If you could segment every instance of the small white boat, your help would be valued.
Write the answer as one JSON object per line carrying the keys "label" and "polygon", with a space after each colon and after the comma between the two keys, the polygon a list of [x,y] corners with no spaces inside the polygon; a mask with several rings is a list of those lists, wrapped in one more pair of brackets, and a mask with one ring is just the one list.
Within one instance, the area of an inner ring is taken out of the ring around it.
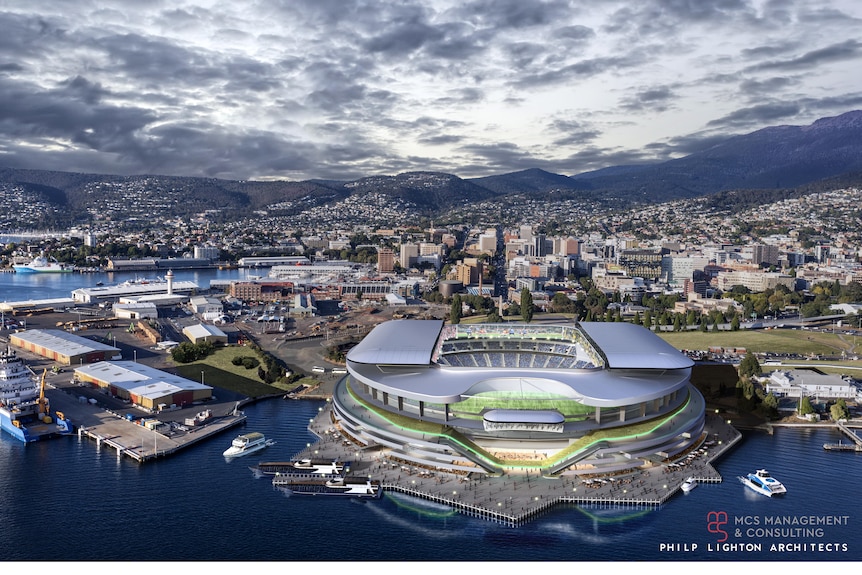
{"label": "small white boat", "polygon": [[754,473],[750,473],[745,476],[740,476],[738,479],[745,485],[756,492],[770,497],[784,495],[787,491],[785,486],[779,481],[770,475],[768,471],[764,469],[759,469]]}
{"label": "small white boat", "polygon": [[698,484],[696,480],[689,476],[681,486],[683,492],[687,493],[694,489]]}
{"label": "small white boat", "polygon": [[230,447],[224,451],[223,456],[228,457],[238,457],[259,451],[275,443],[275,440],[267,440],[263,434],[258,432],[253,432],[240,435],[233,440]]}

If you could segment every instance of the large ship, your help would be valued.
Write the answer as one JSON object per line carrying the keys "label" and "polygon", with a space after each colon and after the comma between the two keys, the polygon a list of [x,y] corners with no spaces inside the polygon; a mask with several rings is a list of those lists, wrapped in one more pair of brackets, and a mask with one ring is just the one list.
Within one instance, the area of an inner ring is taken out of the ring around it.
{"label": "large ship", "polygon": [[56,260],[50,260],[43,255],[36,257],[26,264],[13,264],[13,269],[18,273],[65,273],[73,271],[73,267],[69,265],[57,262]]}
{"label": "large ship", "polygon": [[0,354],[0,428],[23,442],[33,442],[45,437],[69,434],[73,431],[71,423],[61,412],[51,413],[49,402],[45,395],[45,372],[42,376],[41,382],[37,382],[33,375],[22,359],[12,350],[8,348]]}

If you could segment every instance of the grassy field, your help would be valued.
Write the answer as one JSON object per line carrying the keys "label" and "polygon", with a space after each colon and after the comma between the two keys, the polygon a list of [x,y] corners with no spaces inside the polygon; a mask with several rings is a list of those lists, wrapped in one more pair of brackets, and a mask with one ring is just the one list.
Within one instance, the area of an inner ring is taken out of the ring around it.
{"label": "grassy field", "polygon": [[176,364],[177,371],[184,377],[196,381],[200,381],[202,370],[204,384],[230,390],[252,398],[281,393],[296,387],[302,383],[310,387],[318,382],[313,378],[307,378],[288,384],[279,384],[269,385],[258,379],[257,368],[249,369],[231,364],[234,358],[240,356],[252,356],[257,357],[251,349],[244,347],[229,346],[216,349],[214,353],[202,360],[185,364]]}
{"label": "grassy field", "polygon": [[666,341],[678,349],[699,350],[706,350],[710,347],[741,348],[757,353],[791,353],[805,355],[832,355],[843,351],[849,354],[855,353],[853,337],[842,339],[840,335],[828,333],[785,329],[764,331],[758,330],[750,330],[711,332],[702,332],[698,331],[688,332],[664,333],[658,334]]}

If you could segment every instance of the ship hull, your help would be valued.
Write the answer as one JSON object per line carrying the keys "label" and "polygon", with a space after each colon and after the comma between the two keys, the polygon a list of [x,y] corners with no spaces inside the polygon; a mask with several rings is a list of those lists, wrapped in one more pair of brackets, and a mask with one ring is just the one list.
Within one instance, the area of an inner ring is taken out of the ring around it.
{"label": "ship hull", "polygon": [[71,269],[58,267],[38,268],[31,267],[27,266],[13,266],[14,270],[18,273],[70,273],[73,271]]}
{"label": "ship hull", "polygon": [[47,438],[73,434],[73,427],[69,420],[53,418],[51,423],[22,424],[19,426],[14,425],[13,420],[5,409],[0,409],[0,429],[9,434],[18,440],[27,443],[32,443]]}

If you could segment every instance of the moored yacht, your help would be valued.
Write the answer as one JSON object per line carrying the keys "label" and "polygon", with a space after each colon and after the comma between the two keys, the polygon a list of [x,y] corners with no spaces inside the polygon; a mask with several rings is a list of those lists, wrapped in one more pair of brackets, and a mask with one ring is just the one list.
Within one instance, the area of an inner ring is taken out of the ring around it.
{"label": "moored yacht", "polygon": [[263,449],[275,443],[275,441],[266,439],[263,433],[256,432],[249,433],[240,435],[233,440],[230,447],[222,453],[226,457],[237,457],[246,455]]}

